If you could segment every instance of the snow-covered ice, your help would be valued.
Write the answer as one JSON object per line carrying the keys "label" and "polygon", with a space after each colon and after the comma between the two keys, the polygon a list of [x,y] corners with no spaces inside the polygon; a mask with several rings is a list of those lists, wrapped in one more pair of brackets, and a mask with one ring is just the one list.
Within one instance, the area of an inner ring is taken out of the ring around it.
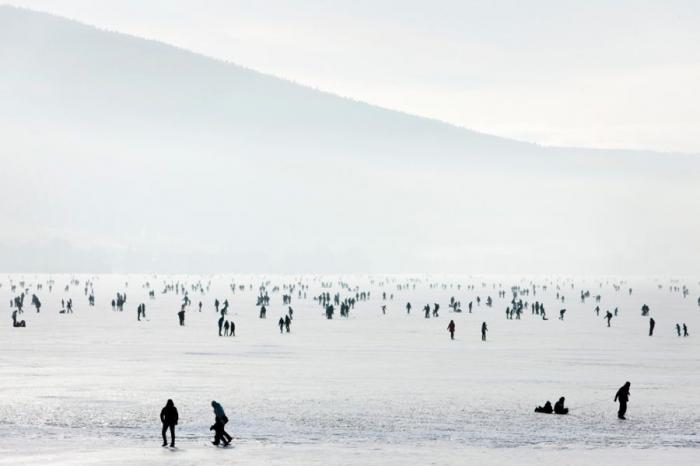
{"label": "snow-covered ice", "polygon": [[[12,328],[8,312],[0,333],[0,464],[442,464],[653,464],[675,461],[685,464],[697,462],[700,439],[700,344],[695,333],[700,330],[699,280],[631,279],[616,292],[613,278],[581,278],[570,281],[541,278],[486,277],[421,277],[414,290],[396,290],[408,277],[301,276],[310,286],[306,300],[293,296],[294,317],[291,334],[280,334],[276,321],[286,312],[280,292],[272,293],[272,286],[298,282],[301,277],[104,275],[94,277],[96,307],[89,307],[82,286],[88,276],[53,275],[54,289],[37,291],[43,303],[40,315],[25,301],[26,328]],[[371,291],[371,300],[358,302],[349,319],[326,320],[312,296],[321,292],[321,281],[332,282],[331,293],[350,294],[338,286],[339,281]],[[544,321],[526,311],[521,321],[504,319],[512,285],[528,286],[532,282],[549,287],[523,299],[544,301],[550,320]],[[235,436],[233,449],[211,447],[211,399],[221,401],[231,421],[226,429]],[[208,294],[192,293],[184,328],[176,321],[182,295],[161,293],[163,282],[210,282]],[[176,449],[161,448],[159,413],[167,398],[172,398],[180,411]],[[213,300],[230,301],[230,317],[236,322],[236,337],[219,337]],[[572,414],[563,417],[534,414],[534,406],[565,395]],[[7,308],[11,298],[10,281],[30,284],[45,283],[49,276],[15,275],[1,278],[0,298]],[[633,383],[627,421],[617,420],[614,393],[627,379]],[[258,319],[255,301],[261,281],[269,280],[270,303],[267,320]],[[118,291],[128,293],[124,312],[113,312],[109,303]],[[645,302],[657,323],[654,337],[648,337],[648,319],[639,314]],[[440,317],[424,319],[421,306],[440,302]],[[61,299],[73,296],[75,314],[58,314]],[[602,317],[607,308],[621,310],[608,329]],[[463,314],[452,313],[447,305],[451,295],[462,302]],[[136,321],[136,305],[147,303],[147,322]],[[690,338],[676,336],[675,322],[688,324]],[[469,315],[465,304],[479,295],[482,303]],[[445,326],[454,318],[457,338],[451,342]],[[481,322],[489,323],[488,342],[480,342]],[[601,294],[601,316],[594,315],[595,294]],[[64,286],[73,276],[82,282],[64,293]],[[148,299],[145,280],[155,288],[155,300]],[[689,287],[686,298],[668,286]],[[229,284],[246,285],[246,290],[231,292]],[[554,301],[557,290],[567,298],[564,304]],[[394,293],[394,300],[382,301],[381,292]],[[556,319],[560,308],[568,309],[564,321]],[[594,295],[581,304],[581,289]],[[490,294],[495,302],[490,309],[483,301]],[[404,309],[407,300],[414,304],[410,316]],[[506,290],[506,298],[498,298],[497,289]],[[205,305],[199,314],[196,305],[201,299]],[[446,289],[428,283],[449,284]]]}

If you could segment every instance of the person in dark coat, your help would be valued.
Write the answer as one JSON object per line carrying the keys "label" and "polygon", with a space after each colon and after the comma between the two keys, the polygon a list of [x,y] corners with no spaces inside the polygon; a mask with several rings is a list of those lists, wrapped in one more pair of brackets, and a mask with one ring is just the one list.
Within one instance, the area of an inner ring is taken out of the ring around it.
{"label": "person in dark coat", "polygon": [[630,394],[629,392],[631,383],[628,380],[617,392],[614,400],[615,402],[619,401],[618,418],[624,420],[627,408],[627,405]]}
{"label": "person in dark coat", "polygon": [[186,306],[182,305],[181,309],[178,313],[179,322],[180,326],[184,326],[185,324],[185,307]]}
{"label": "person in dark coat", "polygon": [[450,334],[452,340],[454,340],[455,326],[455,324],[453,320],[451,320],[447,328]]}
{"label": "person in dark coat", "polygon": [[218,445],[222,440],[225,447],[232,441],[232,437],[225,431],[225,426],[228,421],[227,417],[222,406],[217,402],[213,400],[211,404],[214,411],[215,417],[215,423],[210,428],[210,430],[214,430],[215,434],[215,438],[213,442],[214,445]]}
{"label": "person in dark coat", "polygon": [[655,325],[655,320],[652,318],[650,318],[649,323],[649,336],[652,336],[653,334],[654,329]]}
{"label": "person in dark coat", "polygon": [[482,341],[486,341],[486,334],[488,330],[488,328],[486,322],[483,322],[481,328]]}
{"label": "person in dark coat", "polygon": [[550,414],[553,412],[553,409],[550,401],[546,401],[545,405],[543,406],[539,406],[535,408],[535,412],[539,413],[543,413]]}
{"label": "person in dark coat", "polygon": [[171,437],[170,447],[175,447],[175,426],[177,425],[179,416],[177,409],[171,399],[168,399],[165,406],[161,411],[160,418],[163,425],[162,429],[163,445],[161,446],[167,446],[167,440],[166,433],[167,429],[170,429]]}
{"label": "person in dark coat", "polygon": [[565,399],[565,397],[561,397],[558,401],[554,406],[554,412],[555,414],[564,415],[568,414],[569,410],[569,409],[564,407]]}

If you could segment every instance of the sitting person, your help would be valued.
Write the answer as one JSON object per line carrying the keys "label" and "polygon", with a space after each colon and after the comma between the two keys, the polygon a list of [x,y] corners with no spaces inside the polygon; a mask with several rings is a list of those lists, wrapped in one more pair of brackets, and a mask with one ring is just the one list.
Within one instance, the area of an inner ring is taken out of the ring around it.
{"label": "sitting person", "polygon": [[569,410],[569,409],[564,407],[565,398],[561,397],[557,403],[555,403],[554,409],[554,413],[557,414],[564,415],[568,414]]}
{"label": "sitting person", "polygon": [[16,310],[12,312],[13,327],[17,328],[21,328],[26,327],[26,322],[23,320],[17,320],[17,310]]}
{"label": "sitting person", "polygon": [[553,409],[550,401],[547,401],[543,407],[539,406],[535,408],[535,412],[539,413],[543,413],[550,414],[553,412]]}

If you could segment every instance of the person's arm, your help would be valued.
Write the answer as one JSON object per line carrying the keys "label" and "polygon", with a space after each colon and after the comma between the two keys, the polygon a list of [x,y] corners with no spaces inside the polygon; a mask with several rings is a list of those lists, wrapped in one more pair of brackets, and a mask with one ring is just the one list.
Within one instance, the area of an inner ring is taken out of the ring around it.
{"label": "person's arm", "polygon": [[164,407],[161,411],[160,415],[160,419],[163,424],[165,421],[165,409]]}
{"label": "person's arm", "polygon": [[179,419],[179,415],[177,409],[178,408],[173,408],[174,410],[174,423],[177,424]]}

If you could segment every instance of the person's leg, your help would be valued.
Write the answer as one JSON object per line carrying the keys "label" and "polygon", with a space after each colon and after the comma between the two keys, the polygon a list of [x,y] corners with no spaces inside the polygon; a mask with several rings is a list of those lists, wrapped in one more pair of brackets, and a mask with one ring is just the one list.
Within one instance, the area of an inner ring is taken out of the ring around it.
{"label": "person's leg", "polygon": [[618,413],[618,418],[623,419],[625,418],[626,410],[627,409],[626,402],[622,402],[621,400]]}
{"label": "person's leg", "polygon": [[166,446],[167,444],[166,432],[167,428],[167,424],[163,424],[162,431],[163,442],[163,446]]}
{"label": "person's leg", "polygon": [[217,422],[214,427],[215,435],[215,437],[213,443],[215,445],[219,445],[221,438],[221,433],[222,429],[221,425]]}
{"label": "person's leg", "polygon": [[170,446],[173,447],[175,446],[175,426],[176,425],[172,424],[168,427],[170,427],[171,438],[171,442]]}

